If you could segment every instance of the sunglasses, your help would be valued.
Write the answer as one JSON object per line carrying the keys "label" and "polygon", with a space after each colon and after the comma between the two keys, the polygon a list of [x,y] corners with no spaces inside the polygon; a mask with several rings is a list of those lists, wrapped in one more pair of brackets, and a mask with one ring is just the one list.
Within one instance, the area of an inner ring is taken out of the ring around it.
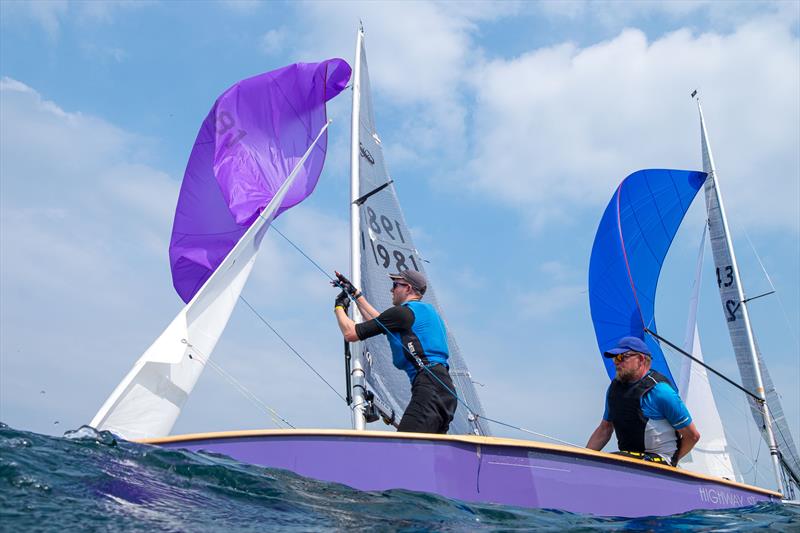
{"label": "sunglasses", "polygon": [[392,290],[395,290],[397,287],[402,286],[411,286],[408,284],[396,281],[392,283]]}
{"label": "sunglasses", "polygon": [[626,353],[619,354],[613,357],[613,359],[615,363],[619,363],[624,361],[631,357],[633,357],[639,355],[637,352],[624,352]]}

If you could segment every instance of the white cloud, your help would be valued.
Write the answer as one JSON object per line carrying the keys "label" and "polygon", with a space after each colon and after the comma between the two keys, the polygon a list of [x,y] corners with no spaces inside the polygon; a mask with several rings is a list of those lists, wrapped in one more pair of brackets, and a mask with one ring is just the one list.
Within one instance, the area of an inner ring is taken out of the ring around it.
{"label": "white cloud", "polygon": [[459,157],[463,148],[466,115],[465,86],[474,61],[472,35],[476,30],[475,21],[498,16],[516,8],[515,3],[498,8],[496,3],[472,3],[465,7],[430,2],[392,3],[363,2],[346,4],[319,2],[308,2],[301,8],[312,26],[321,29],[306,37],[301,46],[301,55],[309,60],[334,55],[351,59],[359,20],[363,20],[372,96],[377,108],[379,133],[386,123],[380,124],[380,117],[388,115],[393,110],[402,109],[400,124],[392,133],[395,139],[413,139],[413,143],[402,142],[403,146],[386,145],[387,151],[397,152],[409,160],[420,159],[423,155],[441,158],[454,153]]}
{"label": "white cloud", "polygon": [[113,46],[101,46],[92,42],[82,43],[81,47],[85,54],[90,58],[105,63],[113,62],[114,63],[122,63],[128,56],[127,52],[121,48]]}
{"label": "white cloud", "polygon": [[587,298],[585,285],[554,285],[542,290],[529,292],[520,295],[514,303],[513,308],[519,310],[519,317],[525,320],[543,320],[548,319],[557,320],[562,318],[558,314],[584,303]]}
{"label": "white cloud", "polygon": [[112,0],[90,1],[50,0],[19,1],[15,0],[5,0],[3,4],[3,23],[17,23],[22,20],[31,20],[43,29],[53,43],[60,38],[62,26],[71,18],[81,24],[111,23],[119,11],[146,7],[154,4],[154,2],[145,0]]}
{"label": "white cloud", "polygon": [[536,50],[510,60],[489,61],[476,77],[475,90],[477,94],[475,157],[468,163],[475,189],[522,210],[540,226],[556,220],[568,220],[571,209],[602,204],[619,181],[635,169],[659,167],[700,168],[697,114],[687,93],[696,86],[702,90],[704,108],[719,171],[724,180],[728,207],[752,226],[797,229],[800,125],[800,62],[797,37],[786,26],[768,18],[751,22],[729,35],[707,34],[695,35],[684,29],[650,43],[640,30],[625,30],[614,39],[580,49],[569,43]]}
{"label": "white cloud", "polygon": [[178,189],[176,180],[139,160],[147,151],[148,141],[96,117],[64,110],[18,80],[4,78],[0,83],[0,103],[3,113],[0,135],[0,299],[3,314],[2,361],[10,371],[3,374],[0,389],[4,402],[23,402],[27,392],[10,376],[31,375],[48,391],[54,416],[77,426],[86,421],[100,399],[94,387],[71,390],[71,384],[91,382],[94,373],[119,364],[120,358],[137,351],[136,332],[157,322],[160,314],[153,309],[170,309],[169,281],[163,272],[168,231]]}
{"label": "white cloud", "polygon": [[[3,112],[0,151],[0,304],[2,317],[0,390],[3,421],[37,431],[49,432],[86,423],[117,382],[170,321],[181,305],[171,286],[166,252],[179,185],[178,180],[145,163],[151,142],[97,117],[63,109],[17,79],[0,79],[0,102]],[[260,259],[243,295],[319,372],[341,390],[342,359],[341,350],[341,337],[331,312],[335,292],[322,274],[272,230],[263,241]],[[215,354],[215,361],[294,422],[320,426],[319,419],[336,426],[347,425],[347,408],[332,400],[332,392],[244,306],[239,305]],[[282,215],[276,223],[280,230],[327,271],[347,268],[348,233],[345,211],[339,218],[303,204]],[[205,373],[178,427],[230,429],[243,426],[264,427],[265,416],[232,391],[230,384],[212,372]],[[41,399],[28,393],[46,388],[48,405],[27,419],[19,418]],[[218,410],[220,396],[231,400],[225,411]],[[285,402],[302,390],[302,401]],[[63,425],[50,427],[50,419],[60,419]],[[231,404],[242,412],[232,419]],[[33,376],[31,380],[16,380],[16,376]]]}
{"label": "white cloud", "polygon": [[47,2],[41,1],[25,2],[21,1],[9,2],[4,2],[3,11],[5,21],[16,20],[18,17],[22,19],[30,19],[39,24],[51,40],[54,41],[60,36],[61,20],[67,12],[69,3],[68,0],[55,0]]}
{"label": "white cloud", "polygon": [[792,19],[796,21],[800,12],[797,3],[779,0],[767,1],[721,0],[672,0],[668,2],[634,2],[622,0],[562,0],[557,2],[543,2],[536,4],[535,9],[552,19],[590,20],[607,28],[615,30],[621,27],[658,20],[662,24],[671,22],[683,24],[690,27],[712,27],[716,29],[730,29],[766,13],[778,16],[786,20]]}
{"label": "white cloud", "polygon": [[566,280],[574,280],[583,274],[572,266],[559,261],[551,260],[539,265],[539,270],[548,276],[553,280],[558,282],[562,282]]}
{"label": "white cloud", "polygon": [[263,34],[260,40],[260,48],[263,53],[267,55],[275,55],[281,52],[285,46],[288,34],[285,29],[272,29]]}

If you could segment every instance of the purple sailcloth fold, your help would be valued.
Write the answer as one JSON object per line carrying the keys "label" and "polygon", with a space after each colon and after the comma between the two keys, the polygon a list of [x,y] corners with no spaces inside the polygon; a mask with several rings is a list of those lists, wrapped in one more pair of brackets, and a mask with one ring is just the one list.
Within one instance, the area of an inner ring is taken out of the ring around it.
{"label": "purple sailcloth fold", "polygon": [[[343,59],[331,59],[318,63],[298,63],[240,81],[219,96],[200,128],[186,168],[175,214],[169,252],[174,287],[184,301],[189,302],[231,250],[290,174],[327,120],[325,103],[343,90],[351,75],[350,67]],[[278,215],[311,195],[322,169],[327,147],[327,134],[324,134],[306,161],[278,210]]]}

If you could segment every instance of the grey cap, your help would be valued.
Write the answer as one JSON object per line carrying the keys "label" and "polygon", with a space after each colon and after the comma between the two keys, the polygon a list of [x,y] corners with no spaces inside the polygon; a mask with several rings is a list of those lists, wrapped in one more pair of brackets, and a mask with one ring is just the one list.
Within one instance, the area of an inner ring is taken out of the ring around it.
{"label": "grey cap", "polygon": [[403,270],[402,272],[389,274],[389,277],[393,280],[402,281],[409,284],[414,289],[421,294],[424,294],[427,288],[427,281],[424,275],[419,272],[411,270]]}

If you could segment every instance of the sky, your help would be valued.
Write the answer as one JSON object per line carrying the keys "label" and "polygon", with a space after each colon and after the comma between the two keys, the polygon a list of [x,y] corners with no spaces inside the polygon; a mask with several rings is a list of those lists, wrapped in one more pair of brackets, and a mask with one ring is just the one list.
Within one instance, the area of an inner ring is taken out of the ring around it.
{"label": "sky", "polygon": [[[197,130],[217,96],[238,80],[292,63],[341,57],[352,63],[358,22],[363,20],[377,124],[399,199],[447,319],[475,379],[487,416],[582,446],[601,418],[607,379],[594,337],[587,296],[588,263],[596,226],[617,184],[641,168],[702,169],[698,113],[690,91],[699,90],[747,296],[777,291],[749,304],[756,335],[796,439],[800,434],[800,4],[796,2],[370,2],[3,2],[0,10],[0,420],[16,428],[57,435],[88,422],[127,371],[182,307],[172,287],[167,251],[177,193]],[[334,292],[320,272],[274,232],[269,233],[243,296],[339,392],[345,388],[341,339],[331,311]],[[244,306],[238,306],[213,358],[222,369],[297,427],[350,427],[345,404]],[[329,102],[329,153],[315,194],[279,218],[275,225],[327,271],[349,269],[348,227],[350,91]],[[663,268],[656,310],[661,335],[682,342],[705,209],[698,197],[681,228]],[[173,433],[275,427],[271,420],[218,374],[209,370],[201,377]],[[740,382],[707,254],[700,308],[700,332],[706,361]],[[739,394],[712,379],[720,409],[755,454],[759,448]],[[495,435],[530,438],[530,434],[495,425]]]}

